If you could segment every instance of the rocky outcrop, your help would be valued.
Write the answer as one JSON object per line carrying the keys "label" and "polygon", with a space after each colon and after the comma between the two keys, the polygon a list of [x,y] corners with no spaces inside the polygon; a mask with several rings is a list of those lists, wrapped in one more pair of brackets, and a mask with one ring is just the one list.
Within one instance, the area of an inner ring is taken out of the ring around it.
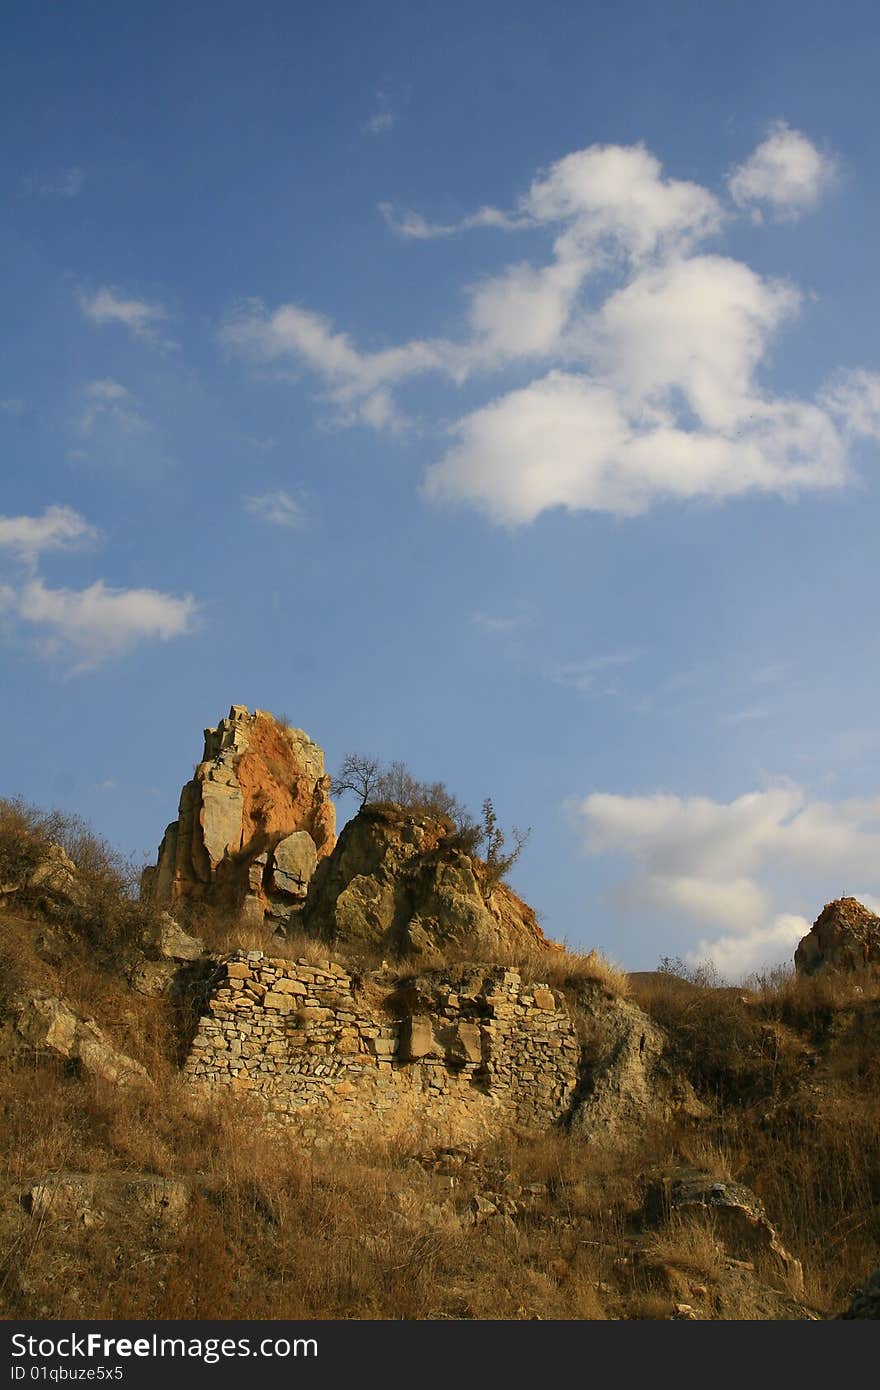
{"label": "rocky outcrop", "polygon": [[419,956],[428,961],[437,952],[457,954],[462,959],[499,960],[512,953],[552,948],[539,927],[534,912],[503,883],[486,893],[482,863],[456,847],[454,831],[448,822],[391,805],[367,806],[345,827],[333,852],[319,865],[310,885],[302,920],[307,932],[332,944],[353,948],[374,947],[389,955]]}
{"label": "rocky outcrop", "polygon": [[808,935],[801,940],[795,952],[794,962],[798,974],[811,975],[820,970],[857,971],[880,965],[880,918],[853,897],[845,897],[826,904]]}
{"label": "rocky outcrop", "polygon": [[155,867],[144,871],[141,896],[167,909],[204,901],[259,925],[265,918],[284,923],[302,905],[315,866],[335,845],[335,814],[322,751],[303,731],[289,727],[264,711],[249,712],[244,706],[232,705],[228,718],[205,730],[203,758],[181,793],[178,818],[167,827]]}
{"label": "rocky outcrop", "polygon": [[647,1224],[655,1224],[673,1215],[710,1214],[729,1253],[747,1261],[762,1259],[786,1278],[793,1292],[803,1289],[803,1273],[801,1265],[782,1245],[761,1201],[751,1189],[739,1183],[719,1180],[698,1169],[680,1168],[665,1175],[648,1191],[644,1211]]}
{"label": "rocky outcrop", "polygon": [[49,1053],[74,1064],[86,1075],[117,1085],[152,1085],[149,1075],[140,1063],[113,1048],[93,1019],[83,1017],[61,999],[40,990],[14,1001],[3,1043],[7,1052],[16,1052],[25,1049]]}
{"label": "rocky outcrop", "polygon": [[669,1040],[664,1030],[630,1000],[610,996],[601,986],[589,984],[580,988],[577,1001],[585,1059],[584,1073],[571,1118],[571,1130],[586,1138],[607,1138],[624,1139],[641,1134],[647,1123],[664,1121],[677,1112],[697,1119],[708,1114],[682,1070],[671,1062]]}
{"label": "rocky outcrop", "polygon": [[35,861],[23,862],[21,870],[5,881],[0,881],[0,901],[21,893],[47,907],[80,905],[84,899],[84,890],[78,874],[76,865],[60,844],[49,841],[39,847],[39,856]]}
{"label": "rocky outcrop", "polygon": [[128,968],[129,983],[135,992],[148,996],[167,995],[182,979],[192,978],[194,964],[205,960],[207,952],[203,942],[187,932],[166,912],[161,912],[156,921],[145,930],[140,939],[141,950],[135,955]]}

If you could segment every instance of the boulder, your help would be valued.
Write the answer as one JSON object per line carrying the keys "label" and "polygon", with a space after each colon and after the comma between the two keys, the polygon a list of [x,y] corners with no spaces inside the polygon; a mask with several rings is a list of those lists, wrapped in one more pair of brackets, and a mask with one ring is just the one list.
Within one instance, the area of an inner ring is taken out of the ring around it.
{"label": "boulder", "polygon": [[140,1063],[113,1048],[93,1019],[83,1017],[62,1000],[45,992],[34,992],[15,1001],[12,1011],[12,1046],[17,1048],[22,1045],[50,1052],[61,1058],[75,1063],[86,1075],[119,1085],[152,1085],[149,1075]]}
{"label": "boulder", "polygon": [[259,927],[267,915],[282,922],[300,907],[317,862],[330,853],[335,843],[335,814],[321,749],[301,730],[292,728],[261,709],[251,714],[244,705],[232,705],[228,718],[204,732],[203,758],[181,792],[177,819],[167,827],[155,865],[143,872],[140,896],[166,909],[206,902]]}
{"label": "boulder", "polygon": [[145,952],[160,961],[187,963],[202,959],[206,953],[206,949],[202,941],[187,932],[167,913],[162,913],[157,923],[146,931],[142,942]]}
{"label": "boulder", "polygon": [[880,965],[880,918],[853,897],[845,897],[826,904],[807,936],[802,939],[796,949],[794,959],[796,971],[800,974],[811,975],[821,970],[853,972]]}
{"label": "boulder", "polygon": [[39,857],[36,863],[23,864],[21,869],[12,879],[0,883],[0,897],[9,896],[22,892],[36,894],[54,904],[77,906],[82,903],[85,895],[76,865],[61,845],[50,841],[39,847]]}
{"label": "boulder", "polygon": [[795,1294],[803,1289],[802,1265],[783,1247],[761,1201],[752,1190],[741,1184],[718,1179],[705,1172],[690,1168],[678,1168],[664,1175],[648,1191],[643,1214],[647,1225],[659,1223],[674,1213],[711,1213],[728,1254],[750,1262],[763,1258],[785,1278]]}
{"label": "boulder", "polygon": [[162,996],[170,992],[176,982],[180,969],[177,962],[169,960],[151,960],[143,958],[131,968],[128,978],[131,988],[137,993],[150,997]]}
{"label": "boulder", "polygon": [[424,957],[428,963],[433,953],[453,952],[470,959],[504,959],[505,954],[551,948],[530,907],[502,883],[484,897],[481,862],[456,847],[451,823],[389,804],[364,806],[343,830],[333,852],[319,863],[309,886],[301,924],[311,935],[345,947],[374,947],[389,954]]}
{"label": "boulder", "polygon": [[582,1027],[582,1080],[572,1110],[571,1129],[583,1137],[624,1139],[641,1133],[647,1121],[666,1121],[674,1112],[701,1119],[707,1113],[684,1073],[671,1061],[669,1040],[664,1030],[630,1000],[610,995],[600,984],[583,984],[576,999]]}

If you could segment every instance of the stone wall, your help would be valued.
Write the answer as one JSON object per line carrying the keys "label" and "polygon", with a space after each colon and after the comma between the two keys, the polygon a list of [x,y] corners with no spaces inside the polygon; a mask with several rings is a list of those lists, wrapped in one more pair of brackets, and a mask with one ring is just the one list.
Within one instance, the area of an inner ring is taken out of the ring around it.
{"label": "stone wall", "polygon": [[188,1082],[211,1093],[220,1085],[258,1100],[274,1120],[296,1125],[304,1138],[327,1142],[379,1133],[425,1141],[464,1142],[484,1138],[511,1124],[528,1129],[544,1129],[568,1114],[578,1082],[580,1049],[574,1027],[558,996],[545,985],[525,984],[516,971],[500,967],[471,968],[454,979],[424,978],[393,984],[373,976],[357,981],[336,962],[309,963],[264,957],[261,952],[237,953],[223,963],[183,1072]]}

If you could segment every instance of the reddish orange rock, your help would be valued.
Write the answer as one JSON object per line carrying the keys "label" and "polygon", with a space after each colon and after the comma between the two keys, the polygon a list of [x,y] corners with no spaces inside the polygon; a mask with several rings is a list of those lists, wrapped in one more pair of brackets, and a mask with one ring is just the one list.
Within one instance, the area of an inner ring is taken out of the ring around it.
{"label": "reddish orange rock", "polygon": [[178,818],[167,827],[155,867],[144,872],[141,895],[166,908],[202,901],[238,914],[257,925],[268,915],[282,922],[301,905],[317,863],[335,847],[335,814],[322,750],[301,730],[290,727],[267,712],[233,704],[228,717],[204,732],[204,753],[192,780],[182,788]]}

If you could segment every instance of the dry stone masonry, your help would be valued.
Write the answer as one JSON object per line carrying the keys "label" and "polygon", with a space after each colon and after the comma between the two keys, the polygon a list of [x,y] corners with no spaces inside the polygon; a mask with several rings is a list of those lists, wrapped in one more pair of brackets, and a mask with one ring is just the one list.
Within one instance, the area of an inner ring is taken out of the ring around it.
{"label": "dry stone masonry", "polygon": [[456,979],[415,980],[394,989],[374,976],[358,981],[335,961],[313,963],[269,958],[258,952],[238,953],[224,962],[185,1066],[187,1081],[200,1088],[230,1087],[234,1093],[254,1097],[274,1120],[296,1123],[304,1137],[322,1142],[376,1133],[463,1142],[482,1139],[510,1123],[528,1129],[543,1129],[567,1115],[577,1088],[580,1048],[572,1022],[551,988],[524,983],[517,971],[500,967],[471,968]]}

